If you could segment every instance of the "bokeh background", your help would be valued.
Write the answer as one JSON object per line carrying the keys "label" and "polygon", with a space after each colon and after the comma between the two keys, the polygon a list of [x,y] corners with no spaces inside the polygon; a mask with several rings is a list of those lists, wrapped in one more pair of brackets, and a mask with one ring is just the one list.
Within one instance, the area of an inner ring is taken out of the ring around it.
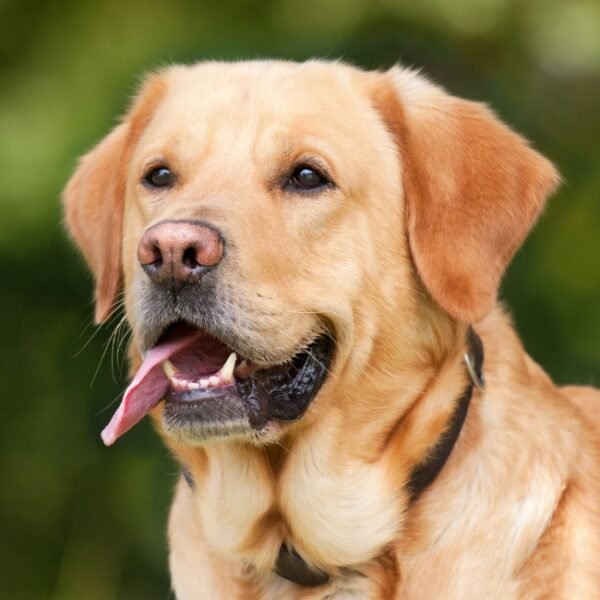
{"label": "bokeh background", "polygon": [[596,0],[275,0],[251,1],[65,0],[0,0],[0,369],[2,388],[0,415],[0,597],[10,599],[97,600],[170,598],[164,532],[169,496],[178,471],[146,422],[110,449],[102,447],[98,433],[108,419],[124,386],[123,357],[107,345],[114,326],[95,330],[91,323],[91,277],[63,233],[58,197],[79,156],[112,127],[144,71],[160,64],[215,58],[233,59],[272,56],[301,59],[314,56],[344,59],[371,69],[400,62],[418,67],[458,95],[485,101],[557,163],[566,181],[508,273],[502,290],[529,350],[558,382],[600,383],[600,3]]}

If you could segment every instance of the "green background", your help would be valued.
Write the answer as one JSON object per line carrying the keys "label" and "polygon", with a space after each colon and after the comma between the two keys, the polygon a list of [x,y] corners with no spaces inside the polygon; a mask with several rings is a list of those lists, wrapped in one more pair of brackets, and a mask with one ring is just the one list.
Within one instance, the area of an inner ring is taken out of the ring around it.
{"label": "green background", "polygon": [[171,62],[219,58],[233,59],[269,56],[303,59],[313,56],[341,58],[366,67],[390,66],[396,61],[419,67],[456,94],[485,101],[556,163],[566,180],[505,278],[502,294],[510,306],[526,346],[558,382],[600,383],[600,3],[595,0],[338,0],[201,2],[121,0],[34,2],[0,2],[0,370],[2,386],[0,429],[0,596],[12,600],[46,598],[61,600],[165,599],[169,596],[164,533],[168,501],[178,471],[146,422],[109,450],[100,445],[99,431],[107,421],[124,386],[123,356],[109,348],[101,360],[112,326],[95,331],[91,324],[91,277],[65,237],[61,224],[59,195],[79,156],[111,128],[146,69]]}

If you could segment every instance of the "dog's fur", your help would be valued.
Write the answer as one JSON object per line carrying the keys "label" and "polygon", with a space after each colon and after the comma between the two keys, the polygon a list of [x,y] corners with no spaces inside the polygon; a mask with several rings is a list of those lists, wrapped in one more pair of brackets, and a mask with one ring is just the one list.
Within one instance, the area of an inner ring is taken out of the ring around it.
{"label": "dog's fur", "polygon": [[[168,447],[193,476],[195,487],[178,483],[169,523],[170,561],[174,589],[179,600],[239,598],[432,599],[600,598],[600,393],[588,388],[558,388],[526,353],[496,299],[500,277],[559,181],[553,166],[480,104],[454,98],[417,73],[399,68],[373,74],[337,63],[312,62],[297,64],[276,61],[171,67],[149,77],[122,123],[83,159],[65,194],[67,224],[96,276],[96,320],[105,320],[123,284],[129,321],[133,330],[132,365],[139,366],[142,272],[136,259],[136,247],[146,227],[165,219],[201,219],[221,229],[234,248],[219,274],[225,302],[249,340],[273,361],[286,359],[326,321],[337,339],[335,359],[325,384],[303,418],[290,426],[272,422],[259,440],[218,438],[198,446],[184,444],[162,433]],[[408,502],[407,477],[441,435],[467,380],[462,358],[467,324],[472,324],[484,342],[486,388],[475,392],[465,425],[444,470],[413,506]],[[337,186],[312,197],[289,193],[279,184],[281,174],[306,155],[320,159],[332,174]],[[274,574],[273,565],[283,541],[290,543],[307,561],[332,575],[329,585],[304,589]],[[158,156],[180,173],[176,189],[152,195],[139,184],[145,165]],[[161,405],[152,414],[160,431]]]}

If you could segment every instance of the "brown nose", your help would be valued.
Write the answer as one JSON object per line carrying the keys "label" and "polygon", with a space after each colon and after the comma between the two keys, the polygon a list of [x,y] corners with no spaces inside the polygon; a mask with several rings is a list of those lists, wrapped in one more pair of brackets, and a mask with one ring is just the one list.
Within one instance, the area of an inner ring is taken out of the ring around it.
{"label": "brown nose", "polygon": [[211,226],[199,222],[187,221],[163,221],[146,230],[138,246],[138,259],[141,266],[152,281],[162,284],[179,285],[198,282],[204,274],[219,263],[223,255],[223,239],[219,231]]}

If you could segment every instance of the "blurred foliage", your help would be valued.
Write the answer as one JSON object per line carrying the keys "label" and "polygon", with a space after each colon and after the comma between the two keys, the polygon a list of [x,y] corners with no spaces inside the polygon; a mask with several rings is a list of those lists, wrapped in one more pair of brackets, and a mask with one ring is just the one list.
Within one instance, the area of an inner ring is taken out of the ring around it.
{"label": "blurred foliage", "polygon": [[566,181],[506,277],[503,293],[529,350],[559,382],[600,383],[600,4],[595,0],[290,0],[173,1],[143,0],[60,0],[48,2],[0,0],[0,297],[3,329],[0,366],[4,391],[0,441],[0,526],[1,597],[13,600],[47,598],[54,600],[164,599],[169,597],[164,532],[168,502],[177,470],[147,424],[137,427],[112,449],[103,449],[98,436],[123,388],[122,357],[105,350],[111,327],[93,332],[90,303],[91,278],[62,231],[58,197],[78,157],[113,126],[142,72],[157,65],[208,58],[236,59],[260,56],[341,58],[366,67],[389,66],[398,60],[419,67],[456,94],[486,101],[558,165]]}

